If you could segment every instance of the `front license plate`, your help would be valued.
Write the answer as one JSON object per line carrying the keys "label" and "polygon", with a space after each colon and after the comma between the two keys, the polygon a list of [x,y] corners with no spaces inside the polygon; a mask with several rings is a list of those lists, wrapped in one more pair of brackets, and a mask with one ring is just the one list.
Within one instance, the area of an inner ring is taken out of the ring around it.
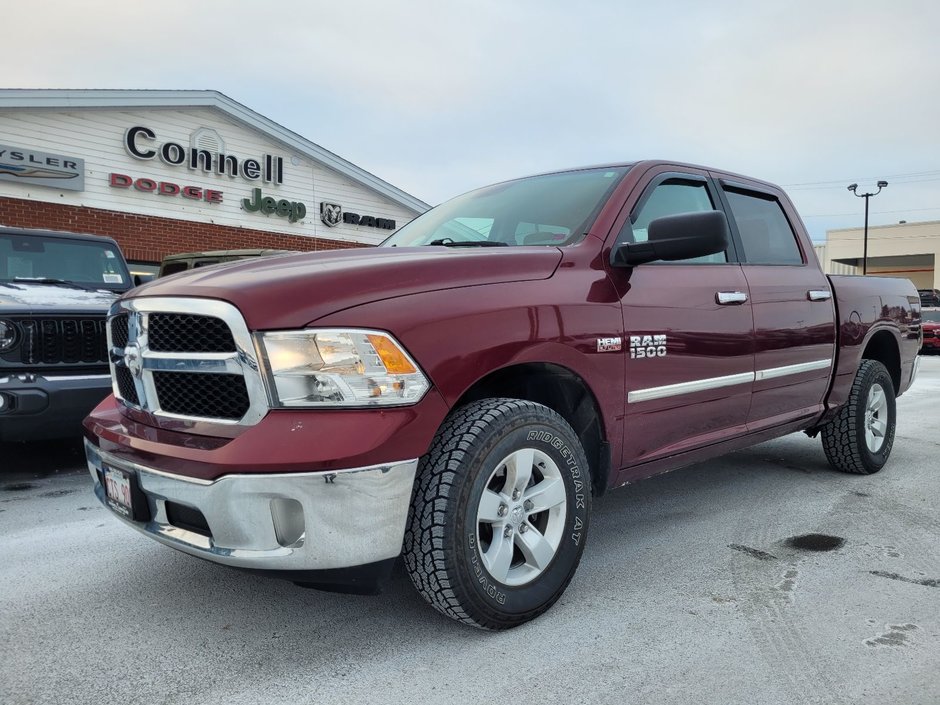
{"label": "front license plate", "polygon": [[133,518],[133,508],[131,478],[127,473],[115,468],[105,467],[104,472],[106,495],[109,506],[117,512],[128,518]]}

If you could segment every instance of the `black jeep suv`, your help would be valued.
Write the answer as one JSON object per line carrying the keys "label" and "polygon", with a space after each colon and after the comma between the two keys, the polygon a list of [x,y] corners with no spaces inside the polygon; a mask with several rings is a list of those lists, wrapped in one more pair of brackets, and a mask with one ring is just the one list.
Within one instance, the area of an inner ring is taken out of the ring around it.
{"label": "black jeep suv", "polygon": [[111,391],[105,321],[109,305],[134,284],[118,244],[110,238],[46,231],[0,228],[0,441],[32,440],[80,434],[80,421]]}

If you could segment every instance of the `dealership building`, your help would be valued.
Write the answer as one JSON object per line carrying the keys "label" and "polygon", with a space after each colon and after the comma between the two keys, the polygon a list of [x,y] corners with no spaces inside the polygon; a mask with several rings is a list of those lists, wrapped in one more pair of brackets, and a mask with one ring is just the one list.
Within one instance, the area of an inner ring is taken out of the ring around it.
{"label": "dealership building", "polygon": [[[940,273],[937,269],[937,264],[940,259],[940,221],[929,221],[868,227],[867,275],[909,278],[918,289],[940,289]],[[836,274],[861,274],[864,251],[864,228],[828,230],[826,245],[815,248],[826,272]]]}
{"label": "dealership building", "polygon": [[216,91],[94,90],[9,90],[0,90],[0,225],[113,236],[131,262],[155,264],[172,253],[227,249],[264,248],[292,250],[322,250],[378,244],[399,227],[430,207],[426,203]]}

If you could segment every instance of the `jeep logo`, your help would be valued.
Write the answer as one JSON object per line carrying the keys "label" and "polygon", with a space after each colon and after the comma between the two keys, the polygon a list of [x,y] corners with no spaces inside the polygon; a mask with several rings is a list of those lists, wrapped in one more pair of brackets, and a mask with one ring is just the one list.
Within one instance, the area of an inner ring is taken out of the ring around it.
{"label": "jeep logo", "polygon": [[278,199],[268,196],[263,196],[260,187],[252,190],[252,198],[246,198],[241,201],[242,208],[249,212],[260,212],[266,215],[274,214],[280,217],[285,217],[292,223],[302,219],[306,216],[307,210],[305,204],[301,202],[294,202],[283,199]]}

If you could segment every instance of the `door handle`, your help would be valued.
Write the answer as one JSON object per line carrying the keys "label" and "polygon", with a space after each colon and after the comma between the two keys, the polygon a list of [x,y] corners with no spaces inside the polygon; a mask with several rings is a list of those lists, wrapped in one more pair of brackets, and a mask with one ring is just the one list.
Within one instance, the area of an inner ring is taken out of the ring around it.
{"label": "door handle", "polygon": [[746,293],[738,291],[734,291],[730,292],[716,292],[716,302],[720,305],[739,305],[744,303],[748,300],[748,296]]}
{"label": "door handle", "polygon": [[807,293],[807,298],[811,301],[825,301],[831,299],[831,292],[828,290],[809,290]]}

